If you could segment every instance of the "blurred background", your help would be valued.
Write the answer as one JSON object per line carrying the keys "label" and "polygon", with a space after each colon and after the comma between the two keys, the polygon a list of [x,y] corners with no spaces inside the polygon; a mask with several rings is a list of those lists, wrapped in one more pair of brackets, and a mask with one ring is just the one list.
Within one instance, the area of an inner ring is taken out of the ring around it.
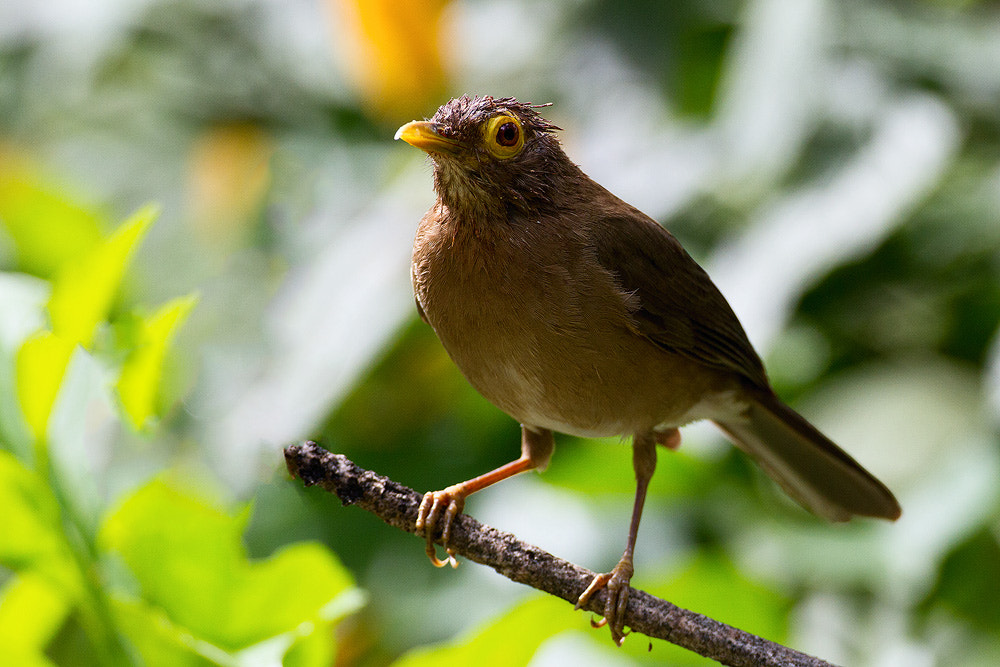
{"label": "blurred background", "polygon": [[[100,2],[0,3],[0,500],[7,515],[0,546],[0,652],[22,664],[360,665],[699,665],[709,661],[636,635],[620,651],[580,613],[470,562],[453,571],[431,568],[419,541],[286,476],[281,450],[306,437],[419,491],[443,488],[513,459],[519,452],[518,425],[472,391],[416,314],[409,284],[409,254],[416,223],[434,198],[425,154],[392,140],[396,127],[465,92],[548,102],[567,153],[593,178],[668,227],[717,281],[762,355],[777,391],[895,491],[905,511],[899,522],[829,525],[803,512],[709,425],[687,427],[681,451],[661,455],[637,544],[635,587],[836,663],[856,665],[996,665],[1000,657],[1000,3],[974,0],[634,0],[326,0],[108,0]],[[559,437],[550,470],[513,479],[469,499],[469,514],[597,572],[613,567],[624,545],[634,489],[628,443]],[[84,334],[67,334],[65,309],[99,293]]]}

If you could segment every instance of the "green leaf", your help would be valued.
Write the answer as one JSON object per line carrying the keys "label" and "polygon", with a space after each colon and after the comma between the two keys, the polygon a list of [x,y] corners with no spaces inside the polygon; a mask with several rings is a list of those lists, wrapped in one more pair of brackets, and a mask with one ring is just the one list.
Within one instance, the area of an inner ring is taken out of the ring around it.
{"label": "green leaf", "polygon": [[54,581],[68,590],[75,588],[75,579],[69,574],[72,570],[71,556],[67,551],[63,537],[59,510],[56,500],[40,477],[26,468],[11,454],[0,451],[0,505],[3,515],[3,527],[0,531],[0,563],[16,571],[31,569],[42,571]]}
{"label": "green leaf", "polygon": [[161,378],[166,351],[174,336],[197,301],[197,297],[189,296],[172,300],[151,316],[140,321],[136,335],[135,348],[131,351],[122,368],[117,385],[118,394],[126,416],[134,428],[141,429],[157,416],[156,402],[158,389],[161,385]]}
{"label": "green leaf", "polygon": [[245,511],[234,517],[160,481],[155,481],[135,492],[104,524],[99,541],[109,550],[119,554],[135,577],[145,603],[161,611],[176,629],[231,654],[280,636],[279,648],[284,652],[310,628],[337,619],[359,607],[362,599],[346,569],[320,544],[294,543],[265,560],[250,561],[240,540],[249,514]]}
{"label": "green leaf", "polygon": [[106,320],[129,260],[151,224],[158,214],[156,206],[148,205],[138,211],[107,239],[98,245],[90,252],[67,263],[59,272],[53,284],[53,290],[48,306],[53,332],[64,338],[89,347],[97,325]]}
{"label": "green leaf", "polygon": [[44,305],[48,298],[50,286],[46,281],[24,274],[0,273],[0,440],[5,448],[18,454],[25,460],[29,458],[33,438],[25,419],[18,395],[17,370],[17,356],[26,339],[44,326]]}
{"label": "green leaf", "polygon": [[[726,558],[720,555],[701,553],[685,569],[661,585],[647,586],[648,592],[682,607],[711,617],[728,624],[779,643],[785,642],[791,602],[779,593],[749,580]],[[658,660],[673,665],[716,665],[714,661],[699,656],[692,652],[665,642],[659,642],[653,647]],[[648,643],[644,641],[626,641],[625,647],[630,653],[647,655]],[[658,581],[656,577],[650,579],[643,575],[644,580]]]}
{"label": "green leaf", "polygon": [[52,665],[51,661],[44,656],[44,651],[63,624],[70,610],[70,604],[62,590],[58,588],[48,579],[36,573],[29,572],[10,579],[0,593],[0,664],[19,665]]}
{"label": "green leaf", "polygon": [[441,665],[476,665],[480,667],[508,667],[527,664],[543,642],[563,631],[581,626],[584,616],[574,610],[569,603],[549,595],[537,595],[516,606],[501,617],[457,640],[412,650],[394,663],[394,667],[437,667]]}
{"label": "green leaf", "polygon": [[16,384],[18,400],[26,423],[35,441],[44,439],[47,429],[47,425],[76,343],[48,331],[41,331],[28,338],[22,345],[17,355],[16,364]]}
{"label": "green leaf", "polygon": [[311,631],[294,643],[285,655],[282,663],[283,667],[327,667],[335,663],[335,643],[329,640],[332,635],[332,623],[324,623],[318,625]]}
{"label": "green leaf", "polygon": [[198,650],[211,651],[212,646],[200,646],[191,634],[173,624],[163,610],[139,600],[114,600],[115,620],[122,633],[129,638],[131,643],[141,656],[143,665],[147,667],[213,667],[221,663],[203,654]]}
{"label": "green leaf", "polygon": [[19,269],[46,278],[53,276],[67,261],[86,253],[99,242],[101,221],[89,208],[81,205],[56,188],[41,183],[41,178],[30,169],[11,160],[0,169],[0,222],[6,229],[16,249]]}
{"label": "green leaf", "polygon": [[934,591],[928,598],[928,602],[946,607],[971,626],[1000,636],[1000,608],[997,597],[1000,574],[1000,543],[992,530],[982,528],[952,550],[942,563]]}
{"label": "green leaf", "polygon": [[98,325],[106,320],[129,259],[157,213],[155,207],[147,206],[136,213],[110,237],[82,255],[73,257],[62,266],[54,283],[47,307],[53,330],[39,332],[25,341],[18,353],[16,364],[17,394],[28,427],[36,442],[43,441],[54,405],[74,348],[78,345],[89,346]]}
{"label": "green leaf", "polygon": [[0,506],[3,518],[0,533],[0,563],[16,573],[6,584],[0,594],[0,665],[49,665],[42,652],[62,625],[68,612],[81,596],[82,587],[70,553],[62,536],[59,509],[55,499],[39,476],[26,468],[8,452],[0,452]]}
{"label": "green leaf", "polygon": [[0,664],[9,665],[16,665],[19,667],[55,667],[56,664],[46,657],[43,653],[36,651],[26,651],[17,646],[12,646],[6,647],[0,646]]}

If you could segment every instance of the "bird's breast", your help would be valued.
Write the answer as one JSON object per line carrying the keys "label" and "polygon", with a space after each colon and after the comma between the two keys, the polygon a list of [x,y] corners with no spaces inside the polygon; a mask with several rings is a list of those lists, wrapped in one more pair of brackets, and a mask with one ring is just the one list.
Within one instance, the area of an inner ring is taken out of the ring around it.
{"label": "bird's breast", "polygon": [[[665,352],[631,330],[629,305],[612,278],[594,259],[585,240],[566,234],[529,239],[470,238],[459,231],[421,225],[415,246],[412,266],[415,295],[427,319],[461,371],[481,394],[520,422],[582,436],[620,435],[650,428],[686,414],[696,402],[698,386],[684,392],[685,376],[692,371],[687,362]],[[681,392],[668,390],[679,383]]]}

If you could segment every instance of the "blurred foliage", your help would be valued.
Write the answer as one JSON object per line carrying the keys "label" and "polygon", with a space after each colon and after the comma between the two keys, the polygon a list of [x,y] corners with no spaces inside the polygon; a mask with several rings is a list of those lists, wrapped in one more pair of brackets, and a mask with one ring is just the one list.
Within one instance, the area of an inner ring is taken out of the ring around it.
{"label": "blurred foliage", "polygon": [[260,653],[272,655],[271,661],[291,655],[283,664],[322,665],[332,661],[331,633],[333,624],[361,603],[350,576],[328,551],[316,544],[293,544],[263,561],[249,562],[240,541],[248,515],[229,516],[164,484],[155,481],[132,494],[104,522],[99,541],[108,552],[120,555],[141,592],[141,598],[116,600],[118,620],[128,632],[145,664],[201,664],[235,656],[235,663],[261,661]]}
{"label": "blurred foliage", "polygon": [[[332,626],[363,603],[350,575],[329,551],[317,544],[291,544],[264,561],[249,562],[240,539],[250,515],[248,506],[239,517],[231,517],[176,485],[155,480],[122,497],[120,506],[92,526],[84,515],[71,478],[80,474],[49,458],[65,435],[51,423],[73,411],[81,392],[71,392],[67,377],[72,359],[88,354],[105,367],[93,387],[110,398],[110,383],[116,388],[123,418],[136,429],[149,429],[172,406],[161,403],[164,361],[171,340],[197,301],[192,297],[174,299],[146,318],[115,305],[128,262],[158,213],[146,206],[105,239],[68,248],[53,246],[62,263],[51,267],[50,297],[36,305],[43,309],[49,326],[25,337],[6,371],[15,377],[16,396],[5,395],[4,443],[24,459],[0,450],[0,503],[4,507],[5,527],[0,543],[0,564],[9,569],[0,593],[0,659],[7,664],[139,664],[160,665],[258,664],[277,661],[292,665],[326,665],[333,659]],[[0,196],[0,211],[14,211],[16,243],[30,255],[43,245],[32,236],[61,228],[71,238],[83,238],[74,230],[89,227],[96,216],[52,193],[44,196],[45,206],[21,208],[25,193],[45,193],[47,188],[25,181]],[[120,330],[111,343],[94,344],[115,326]],[[23,429],[9,422],[21,416]],[[111,556],[120,557],[123,567],[116,567]],[[73,418],[72,429],[86,428]],[[110,320],[113,311],[124,324]]]}
{"label": "blurred foliage", "polygon": [[343,21],[344,29],[339,34],[348,44],[346,48],[348,71],[356,79],[366,107],[371,113],[389,120],[419,114],[437,101],[443,93],[445,79],[442,53],[446,46],[441,38],[442,14],[448,3],[444,0],[327,0],[331,10],[339,10],[336,16]]}
{"label": "blurred foliage", "polygon": [[[489,623],[487,627],[475,630],[466,636],[444,645],[413,650],[394,663],[398,667],[428,667],[439,665],[481,664],[485,666],[500,667],[507,665],[526,664],[542,643],[554,634],[573,627],[576,619],[563,601],[547,596],[535,595]],[[517,637],[517,641],[512,641],[512,637]]]}
{"label": "blurred foliage", "polygon": [[77,257],[98,243],[100,234],[100,217],[84,206],[79,205],[62,196],[57,188],[47,187],[33,175],[32,170],[9,148],[0,158],[4,166],[0,173],[0,212],[8,237],[17,249],[17,262],[13,268],[43,277],[51,277],[72,258]]}
{"label": "blurred foliage", "polygon": [[[72,354],[78,346],[87,349],[91,347],[98,326],[106,320],[130,257],[156,215],[153,210],[147,209],[138,213],[111,237],[78,255],[69,257],[58,269],[46,307],[51,329],[37,332],[22,344],[15,363],[19,402],[32,437],[36,442],[45,443],[49,419]],[[134,365],[123,367],[122,372],[128,377],[135,376]],[[158,375],[146,378],[147,384],[157,385]],[[160,339],[165,340],[168,330],[161,334]]]}
{"label": "blurred foliage", "polygon": [[[942,563],[935,588],[928,597],[929,602],[936,601],[974,626],[984,631],[995,634],[1000,626],[1000,611],[996,604],[996,589],[991,585],[982,583],[998,581],[995,577],[1000,576],[1000,545],[995,534],[988,530],[981,530],[953,549]],[[970,576],[970,572],[977,572],[975,577]]]}
{"label": "blurred foliage", "polygon": [[[723,556],[706,550],[671,577],[665,577],[664,583],[647,590],[682,607],[696,610],[710,617],[779,643],[787,643],[788,617],[791,607],[788,599],[765,586],[749,581]],[[673,646],[663,647],[657,658],[673,665],[706,665],[714,663]],[[635,642],[638,649],[642,649],[642,642]]]}
{"label": "blurred foliage", "polygon": [[708,117],[713,108],[727,46],[736,28],[736,2],[703,2],[695,0],[683,0],[667,3],[650,0],[640,0],[629,3],[590,3],[581,19],[598,31],[606,34],[620,44],[625,55],[651,82],[655,82],[672,100],[676,112],[695,117]]}
{"label": "blurred foliage", "polygon": [[[633,637],[619,651],[567,604],[525,590],[469,562],[452,572],[431,569],[418,541],[285,476],[279,448],[307,436],[415,489],[441,488],[511,460],[518,452],[518,426],[473,391],[413,309],[406,264],[414,227],[432,199],[427,162],[390,140],[395,127],[466,91],[547,103],[571,158],[604,185],[662,221],[713,274],[760,346],[775,388],[897,491],[905,511],[899,523],[828,526],[799,510],[743,456],[703,427],[686,428],[682,450],[661,455],[638,543],[636,585],[672,601],[844,665],[1000,664],[997,567],[1000,557],[1000,94],[1000,8],[976,1],[685,0],[677,2],[589,0],[244,1],[142,0],[91,5],[0,5],[0,584],[0,664],[171,665],[706,664],[666,643]],[[623,545],[634,485],[626,440],[560,437],[549,471],[502,484],[470,499],[467,511],[596,571],[612,566]]]}

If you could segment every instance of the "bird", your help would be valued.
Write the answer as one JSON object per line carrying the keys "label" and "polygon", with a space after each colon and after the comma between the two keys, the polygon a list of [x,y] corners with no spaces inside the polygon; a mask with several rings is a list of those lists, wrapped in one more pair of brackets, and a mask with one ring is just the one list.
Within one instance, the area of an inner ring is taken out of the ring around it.
{"label": "bird", "polygon": [[[451,525],[471,494],[517,474],[546,468],[554,449],[554,432],[583,437],[631,436],[636,490],[625,550],[612,571],[596,575],[576,601],[579,609],[600,589],[608,591],[599,625],[608,625],[615,644],[622,645],[638,529],[648,487],[657,462],[657,446],[675,450],[680,444],[680,426],[709,419],[804,508],[835,523],[859,516],[896,520],[902,509],[888,488],[776,395],[760,359],[732,308],[707,274],[666,228],[593,181],[566,155],[555,133],[561,130],[538,112],[548,106],[523,103],[514,98],[464,95],[444,103],[429,120],[404,123],[394,136],[430,155],[436,200],[420,221],[414,239],[411,274],[417,309],[467,380],[484,397],[521,424],[521,455],[510,463],[472,479],[423,495],[414,531],[426,538],[426,552],[435,566],[458,565],[449,544]],[[445,561],[437,558],[435,535],[448,553]]]}

